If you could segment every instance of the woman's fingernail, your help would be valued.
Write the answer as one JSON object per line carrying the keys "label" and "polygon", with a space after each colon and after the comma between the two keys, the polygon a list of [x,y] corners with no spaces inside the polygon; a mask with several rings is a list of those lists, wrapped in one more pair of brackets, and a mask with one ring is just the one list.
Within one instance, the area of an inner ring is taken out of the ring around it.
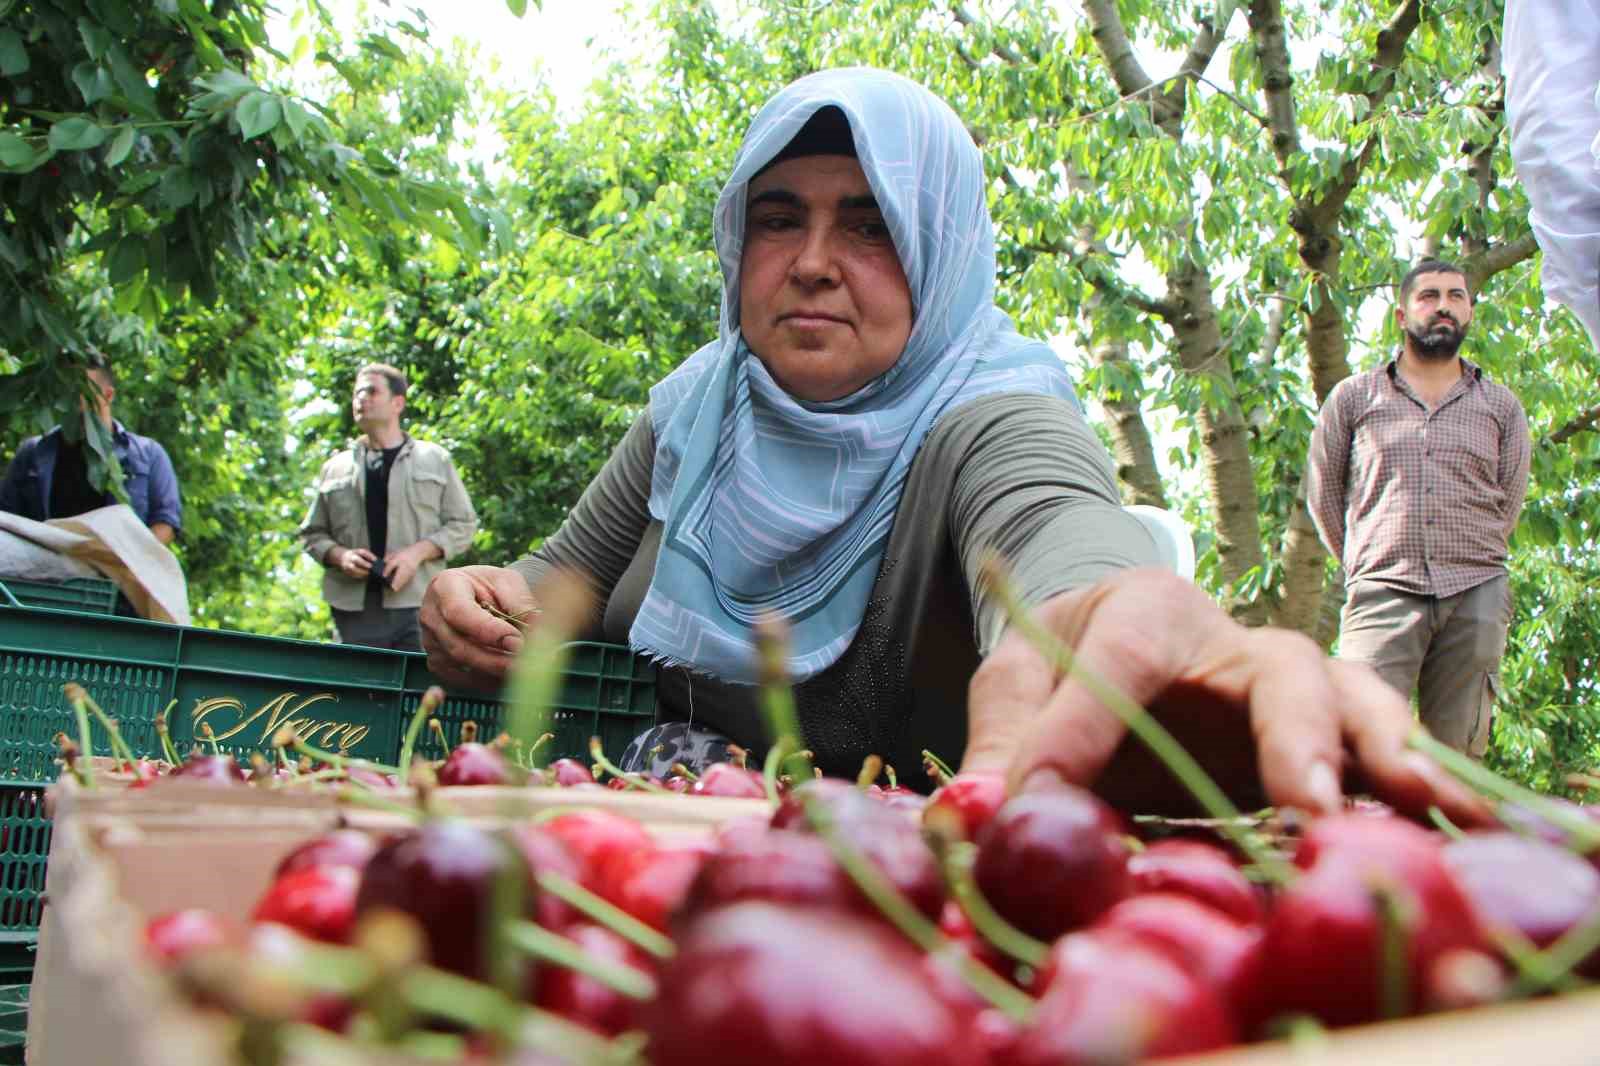
{"label": "woman's fingernail", "polygon": [[1411,751],[1404,754],[1401,759],[1409,770],[1431,784],[1437,785],[1443,776],[1439,765],[1432,759],[1421,752]]}
{"label": "woman's fingernail", "polygon": [[516,635],[509,635],[502,638],[500,642],[501,649],[509,653],[514,654],[518,653],[521,649],[523,644],[523,638]]}
{"label": "woman's fingernail", "polygon": [[1332,767],[1327,762],[1317,762],[1312,765],[1306,777],[1306,792],[1321,813],[1328,813],[1338,810],[1341,804],[1341,791],[1338,776]]}
{"label": "woman's fingernail", "polygon": [[1021,794],[1036,791],[1056,791],[1062,789],[1068,783],[1063,775],[1056,769],[1049,767],[1044,767],[1033,770],[1024,780],[1020,789]]}

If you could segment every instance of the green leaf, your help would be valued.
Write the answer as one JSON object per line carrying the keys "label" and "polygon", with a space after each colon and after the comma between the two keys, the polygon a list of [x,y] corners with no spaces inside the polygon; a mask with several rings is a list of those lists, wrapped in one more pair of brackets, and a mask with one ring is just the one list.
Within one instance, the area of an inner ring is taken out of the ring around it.
{"label": "green leaf", "polygon": [[295,100],[283,100],[283,118],[295,141],[304,144],[304,135],[312,117],[308,111]]}
{"label": "green leaf", "polygon": [[107,268],[110,280],[113,285],[121,286],[134,278],[145,268],[146,242],[142,237],[129,234],[118,241],[116,245],[107,257]]}
{"label": "green leaf", "polygon": [[114,43],[114,38],[110,31],[98,23],[90,21],[88,17],[80,17],[76,23],[90,58],[99,62]]}
{"label": "green leaf", "polygon": [[187,167],[175,166],[167,169],[165,179],[160,182],[160,194],[162,203],[169,208],[174,209],[183,207],[194,201],[196,194],[196,187],[192,172]]}
{"label": "green leaf", "polygon": [[277,96],[263,92],[254,92],[244,98],[239,102],[236,113],[240,129],[241,136],[247,139],[266,134],[278,125],[282,117],[282,106]]}
{"label": "green leaf", "polygon": [[110,73],[104,68],[94,63],[86,61],[78,64],[74,67],[71,76],[87,106],[92,106],[112,94],[115,86]]}
{"label": "green leaf", "polygon": [[0,33],[0,75],[13,76],[27,72],[31,66],[28,53],[21,36],[11,29],[2,29]]}
{"label": "green leaf", "polygon": [[49,132],[48,141],[50,147],[58,151],[84,150],[96,147],[105,141],[108,130],[89,120],[79,117],[72,117],[56,123]]}
{"label": "green leaf", "polygon": [[525,15],[527,7],[527,0],[506,0],[509,11],[516,17],[520,18]]}
{"label": "green leaf", "polygon": [[123,125],[119,129],[109,148],[105,157],[106,166],[117,166],[125,160],[131,151],[135,137],[135,128],[130,125]]}
{"label": "green leaf", "polygon": [[14,133],[8,132],[0,132],[0,166],[10,169],[28,167],[36,162],[37,151],[26,139]]}

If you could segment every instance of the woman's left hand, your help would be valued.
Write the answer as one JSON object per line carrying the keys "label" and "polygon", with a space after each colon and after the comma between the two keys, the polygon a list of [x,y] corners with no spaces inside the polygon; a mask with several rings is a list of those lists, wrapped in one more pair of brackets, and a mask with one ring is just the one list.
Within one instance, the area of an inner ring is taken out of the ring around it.
{"label": "woman's left hand", "polygon": [[[1231,795],[1247,807],[1269,802],[1320,813],[1338,809],[1347,775],[1400,809],[1419,815],[1435,804],[1456,821],[1475,825],[1489,817],[1484,803],[1405,741],[1415,725],[1408,704],[1365,665],[1331,660],[1312,640],[1291,630],[1243,627],[1193,584],[1165,570],[1141,568],[1045,601],[1034,612],[1039,622],[1071,647],[1082,665],[1153,714]],[[962,772],[1005,772],[1013,793],[1065,782],[1091,787],[1124,809],[1153,813],[1194,808],[1186,793],[1113,713],[1078,680],[1065,678],[1012,626],[976,672],[969,691],[969,739]]]}

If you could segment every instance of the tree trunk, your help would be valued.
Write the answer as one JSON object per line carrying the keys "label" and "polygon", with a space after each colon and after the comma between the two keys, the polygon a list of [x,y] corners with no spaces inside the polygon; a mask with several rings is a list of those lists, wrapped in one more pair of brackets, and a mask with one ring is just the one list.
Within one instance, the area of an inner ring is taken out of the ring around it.
{"label": "tree trunk", "polygon": [[[1104,394],[1099,398],[1107,416],[1117,474],[1125,503],[1168,507],[1149,431],[1142,418],[1140,390],[1134,389],[1111,396]],[[1129,357],[1126,339],[1108,337],[1095,342],[1090,355],[1098,366],[1116,368],[1118,377],[1138,382],[1140,375],[1139,369]]]}
{"label": "tree trunk", "polygon": [[[1212,377],[1211,401],[1202,405],[1196,414],[1202,442],[1207,485],[1216,513],[1216,541],[1222,579],[1231,586],[1252,569],[1265,564],[1260,535],[1259,511],[1245,421],[1236,400],[1236,383],[1221,347],[1222,340],[1208,274],[1200,265],[1187,261],[1167,277],[1167,297],[1180,311],[1172,323],[1180,365],[1186,373]],[[1231,614],[1246,624],[1261,625],[1267,620],[1267,603],[1261,599],[1251,602],[1238,601],[1225,603]]]}

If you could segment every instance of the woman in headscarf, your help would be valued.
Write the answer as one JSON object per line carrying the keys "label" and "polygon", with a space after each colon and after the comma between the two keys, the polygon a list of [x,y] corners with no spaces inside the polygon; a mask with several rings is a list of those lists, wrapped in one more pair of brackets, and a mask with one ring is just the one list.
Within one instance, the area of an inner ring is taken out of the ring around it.
{"label": "woman in headscarf", "polygon": [[[514,615],[535,605],[530,589],[556,565],[589,575],[599,606],[590,635],[630,645],[663,665],[657,690],[665,723],[635,741],[622,764],[651,769],[718,758],[729,741],[760,750],[766,737],[756,701],[753,623],[770,612],[790,624],[789,668],[805,740],[826,773],[852,776],[867,754],[879,754],[918,784],[923,748],[976,771],[1010,771],[1014,783],[1094,780],[1116,756],[1114,781],[1165,783],[1121,746],[1121,725],[1074,682],[1064,684],[981,590],[979,564],[991,549],[1008,560],[1026,601],[1104,677],[1155,708],[1181,695],[1180,730],[1236,779],[1261,777],[1272,800],[1322,809],[1338,804],[1345,740],[1353,741],[1381,788],[1462,812],[1469,802],[1430,765],[1404,756],[1407,710],[1378,680],[1328,660],[1304,637],[1242,629],[1189,583],[1159,569],[1151,535],[1120,507],[1109,457],[1084,419],[1061,361],[1046,345],[1021,337],[994,304],[995,251],[980,155],[961,121],[945,103],[901,76],[863,68],[811,74],[780,91],[753,120],[717,206],[713,227],[725,284],[718,337],[652,389],[649,405],[557,533],[535,554],[508,567],[449,570],[430,586],[421,616],[432,669],[451,682],[482,685],[503,676],[520,635],[480,603]],[[1129,787],[1126,802],[1149,804],[1150,794]]]}

